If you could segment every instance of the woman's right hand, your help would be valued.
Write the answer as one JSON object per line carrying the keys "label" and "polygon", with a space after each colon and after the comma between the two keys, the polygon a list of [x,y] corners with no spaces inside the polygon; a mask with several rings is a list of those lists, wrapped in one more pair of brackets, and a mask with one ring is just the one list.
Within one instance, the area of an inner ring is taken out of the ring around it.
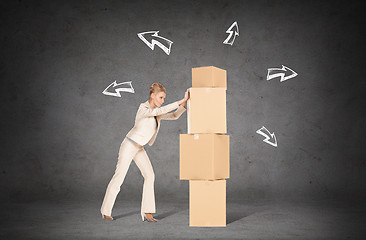
{"label": "woman's right hand", "polygon": [[190,94],[190,89],[187,89],[185,93],[184,101],[186,101],[184,102],[188,101],[189,97],[190,99],[190,95],[189,92]]}
{"label": "woman's right hand", "polygon": [[182,100],[178,101],[179,105],[180,105],[184,104],[185,106],[186,101],[187,102],[190,97],[189,92],[190,94],[190,89],[187,89],[185,93],[185,96]]}

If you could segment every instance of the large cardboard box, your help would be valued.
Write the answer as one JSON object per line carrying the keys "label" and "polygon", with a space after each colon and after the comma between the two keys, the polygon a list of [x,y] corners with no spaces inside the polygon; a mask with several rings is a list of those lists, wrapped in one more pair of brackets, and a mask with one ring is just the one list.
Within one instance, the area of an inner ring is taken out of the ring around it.
{"label": "large cardboard box", "polygon": [[204,67],[192,68],[192,87],[218,87],[227,89],[227,77],[226,70],[221,69],[213,66],[206,66],[208,67]]}
{"label": "large cardboard box", "polygon": [[229,178],[230,174],[229,135],[217,134],[180,134],[180,180],[187,180],[202,179],[211,180]]}
{"label": "large cardboard box", "polygon": [[208,180],[189,180],[189,226],[194,227],[226,227],[226,180],[216,180],[212,181]]}
{"label": "large cardboard box", "polygon": [[226,110],[226,88],[190,88],[190,98],[187,105],[187,129],[189,134],[194,133],[227,133]]}

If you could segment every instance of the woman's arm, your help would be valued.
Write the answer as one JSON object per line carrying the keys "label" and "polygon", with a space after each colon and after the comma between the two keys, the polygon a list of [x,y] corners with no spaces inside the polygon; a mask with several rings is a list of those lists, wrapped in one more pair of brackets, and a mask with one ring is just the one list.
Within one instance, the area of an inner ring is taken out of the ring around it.
{"label": "woman's arm", "polygon": [[179,118],[186,110],[186,108],[181,105],[180,105],[177,110],[171,113],[167,113],[162,115],[160,115],[160,119],[169,120],[175,120]]}
{"label": "woman's arm", "polygon": [[153,109],[150,108],[144,105],[141,105],[138,111],[138,115],[139,115],[142,117],[149,117],[162,115],[167,113],[179,107],[179,101],[175,101],[177,102],[174,102],[165,106],[158,108],[157,107]]}
{"label": "woman's arm", "polygon": [[161,119],[168,120],[175,120],[179,118],[186,110],[185,105],[186,107],[186,103],[190,97],[190,91],[188,88],[187,91],[185,93],[185,98],[177,102],[180,102],[180,104],[178,108],[175,112],[169,113],[164,114],[160,116]]}
{"label": "woman's arm", "polygon": [[181,100],[174,102],[163,107],[157,108],[152,109],[144,105],[141,105],[138,111],[138,114],[142,117],[149,117],[162,115],[168,113],[173,110],[178,108],[180,106],[185,106],[186,103],[189,98],[189,89],[187,89],[187,90],[185,93],[185,97]]}

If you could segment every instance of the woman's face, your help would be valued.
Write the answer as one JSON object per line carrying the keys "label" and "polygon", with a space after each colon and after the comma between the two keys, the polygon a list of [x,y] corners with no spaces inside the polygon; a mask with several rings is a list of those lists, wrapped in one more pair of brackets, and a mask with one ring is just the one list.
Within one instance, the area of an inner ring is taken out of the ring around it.
{"label": "woman's face", "polygon": [[156,105],[154,106],[160,107],[164,102],[165,96],[166,96],[165,92],[160,92],[156,93],[152,93],[151,96],[152,99],[154,104]]}

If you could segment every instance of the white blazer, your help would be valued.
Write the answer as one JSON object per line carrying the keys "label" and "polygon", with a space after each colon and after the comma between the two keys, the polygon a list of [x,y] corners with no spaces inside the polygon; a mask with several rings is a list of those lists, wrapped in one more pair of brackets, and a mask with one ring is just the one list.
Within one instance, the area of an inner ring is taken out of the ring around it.
{"label": "white blazer", "polygon": [[[160,119],[171,120],[175,120],[179,118],[186,109],[185,107],[179,105],[177,101],[173,103],[160,107],[151,108],[150,106],[149,99],[145,102],[140,104],[139,108],[136,115],[134,127],[128,132],[126,136],[142,146],[148,143],[151,147],[155,140],[159,130],[160,126]],[[175,109],[177,109],[176,111],[169,113],[171,111]],[[156,120],[158,125],[156,127]]]}

